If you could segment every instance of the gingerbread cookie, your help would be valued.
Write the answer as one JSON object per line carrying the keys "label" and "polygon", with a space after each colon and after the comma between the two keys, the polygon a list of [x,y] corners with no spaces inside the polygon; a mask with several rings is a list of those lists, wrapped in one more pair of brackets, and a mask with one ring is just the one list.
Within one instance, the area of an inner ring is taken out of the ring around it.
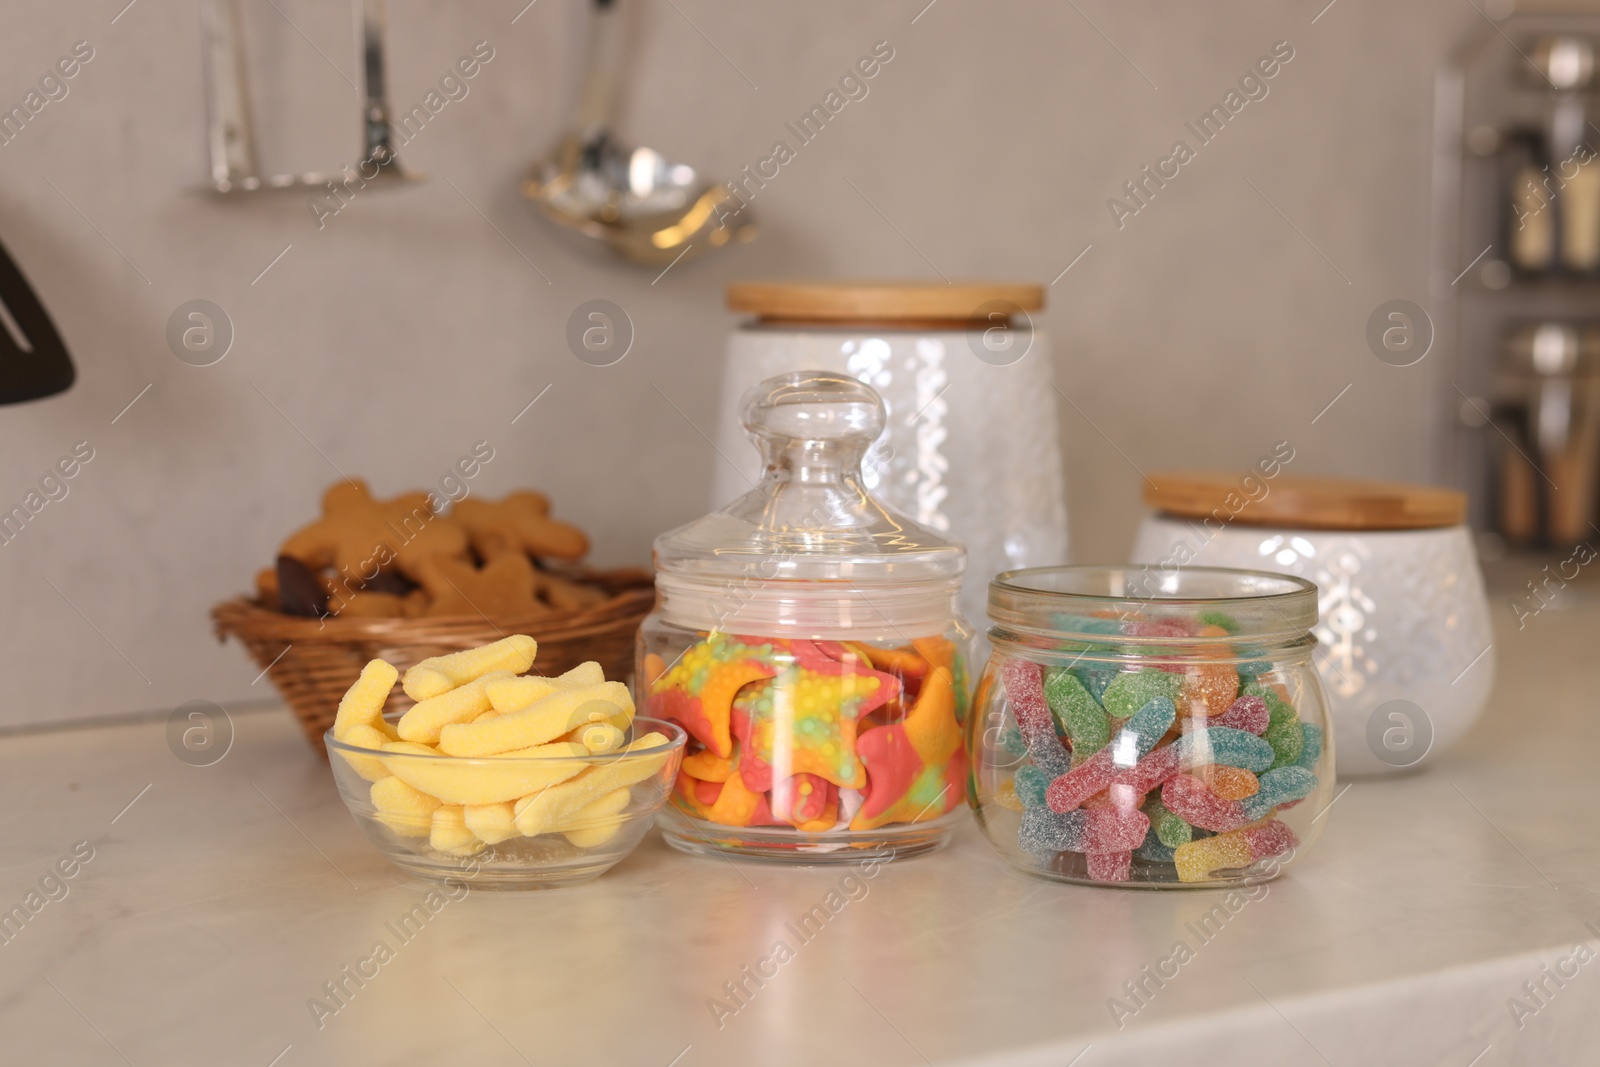
{"label": "gingerbread cookie", "polygon": [[365,482],[358,479],[338,482],[323,494],[323,516],[290,537],[281,548],[281,554],[295,558],[314,570],[332,567],[349,582],[369,581],[379,573],[396,567],[415,578],[422,562],[432,557],[465,558],[468,544],[465,528],[452,518],[436,515],[428,505],[429,493],[409,492],[386,501],[373,499]]}
{"label": "gingerbread cookie", "polygon": [[490,618],[542,614],[550,610],[535,597],[536,574],[530,560],[519,552],[510,552],[491,559],[480,569],[468,562],[442,557],[432,557],[422,562],[417,577],[430,600],[425,614],[431,616],[475,615]]}
{"label": "gingerbread cookie", "polygon": [[484,559],[498,556],[511,548],[539,558],[575,562],[587,553],[589,546],[587,536],[577,528],[549,517],[549,502],[544,496],[531,490],[511,493],[501,501],[465,499],[455,505],[452,516],[466,528],[474,550]]}

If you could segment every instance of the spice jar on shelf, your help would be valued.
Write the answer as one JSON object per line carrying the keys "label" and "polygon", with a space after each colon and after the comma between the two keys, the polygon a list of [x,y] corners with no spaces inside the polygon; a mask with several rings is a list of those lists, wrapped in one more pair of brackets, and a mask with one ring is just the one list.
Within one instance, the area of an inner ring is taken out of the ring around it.
{"label": "spice jar on shelf", "polygon": [[856,862],[863,847],[905,855],[944,845],[965,797],[967,765],[964,737],[972,631],[958,611],[966,549],[878,503],[861,484],[861,459],[884,428],[884,404],[874,389],[849,376],[813,371],[780,375],[751,388],[744,397],[742,421],[763,455],[763,474],[757,487],[718,512],[660,536],[655,542],[658,606],[640,629],[637,678],[642,702],[652,715],[680,722],[690,734],[689,750],[661,826],[669,844],[688,852],[728,852],[813,863]]}

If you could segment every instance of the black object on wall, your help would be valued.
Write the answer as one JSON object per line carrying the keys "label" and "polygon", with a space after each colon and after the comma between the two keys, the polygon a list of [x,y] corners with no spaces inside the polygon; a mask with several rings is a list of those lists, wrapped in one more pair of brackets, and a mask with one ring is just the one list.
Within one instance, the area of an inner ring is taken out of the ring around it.
{"label": "black object on wall", "polygon": [[48,313],[9,254],[0,245],[0,404],[14,404],[55,395],[66,391],[75,381],[76,373],[68,352]]}

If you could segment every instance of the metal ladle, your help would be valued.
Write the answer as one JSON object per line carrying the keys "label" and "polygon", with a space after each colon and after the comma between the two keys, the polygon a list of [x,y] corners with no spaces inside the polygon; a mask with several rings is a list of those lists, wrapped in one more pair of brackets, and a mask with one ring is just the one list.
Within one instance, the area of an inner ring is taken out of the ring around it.
{"label": "metal ladle", "polygon": [[725,204],[733,199],[724,187],[685,164],[673,162],[651,148],[623,146],[610,132],[613,95],[619,79],[621,38],[617,0],[591,0],[591,14],[581,90],[566,132],[546,159],[534,165],[521,190],[554,222],[604,242],[627,259],[655,267],[735,241],[753,241],[757,230],[747,208],[739,211],[737,220],[724,222]]}

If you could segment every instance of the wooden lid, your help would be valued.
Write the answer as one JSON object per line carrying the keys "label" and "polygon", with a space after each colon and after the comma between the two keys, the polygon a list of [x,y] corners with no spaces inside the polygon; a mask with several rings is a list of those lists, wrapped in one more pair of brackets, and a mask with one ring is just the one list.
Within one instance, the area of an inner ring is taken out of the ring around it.
{"label": "wooden lid", "polygon": [[1463,492],[1437,487],[1388,482],[1282,475],[1270,479],[1253,471],[1168,471],[1151,473],[1145,483],[1144,502],[1166,513],[1195,520],[1226,517],[1229,523],[1271,527],[1376,531],[1450,527],[1464,522],[1468,498]]}
{"label": "wooden lid", "polygon": [[1044,307],[1044,288],[1038,284],[965,282],[951,284],[909,281],[796,281],[740,281],[728,284],[726,298],[730,310],[755,314],[766,320],[829,323],[908,323],[985,321],[995,301],[1009,306],[1011,311],[1036,312]]}

